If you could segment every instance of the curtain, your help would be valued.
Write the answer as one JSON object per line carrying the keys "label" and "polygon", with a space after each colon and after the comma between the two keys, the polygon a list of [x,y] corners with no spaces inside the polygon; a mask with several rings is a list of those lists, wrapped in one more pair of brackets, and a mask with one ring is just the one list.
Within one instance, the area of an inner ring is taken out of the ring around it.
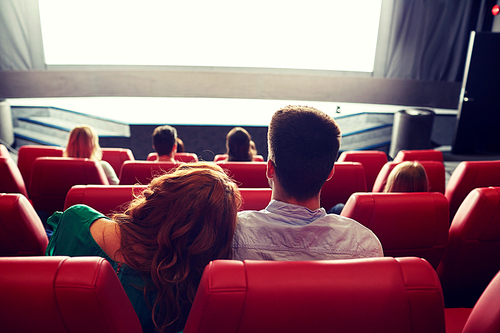
{"label": "curtain", "polygon": [[38,4],[38,0],[0,0],[0,70],[38,70],[45,69],[45,63]]}

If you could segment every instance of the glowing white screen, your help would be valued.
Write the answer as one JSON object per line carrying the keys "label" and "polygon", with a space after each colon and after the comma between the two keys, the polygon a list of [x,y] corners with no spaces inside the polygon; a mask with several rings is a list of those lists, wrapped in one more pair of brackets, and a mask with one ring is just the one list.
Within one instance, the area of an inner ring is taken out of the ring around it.
{"label": "glowing white screen", "polygon": [[93,0],[79,1],[57,0],[39,0],[41,21],[46,63],[50,65],[156,65],[289,68],[371,72],[373,68],[381,5],[381,0],[314,0],[302,1],[260,0],[244,1],[230,0],[185,0],[179,1],[155,0]]}

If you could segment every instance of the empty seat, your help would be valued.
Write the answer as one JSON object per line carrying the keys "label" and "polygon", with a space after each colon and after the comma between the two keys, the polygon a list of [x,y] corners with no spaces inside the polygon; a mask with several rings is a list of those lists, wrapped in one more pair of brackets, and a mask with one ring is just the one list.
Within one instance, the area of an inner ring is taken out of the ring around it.
{"label": "empty seat", "polygon": [[107,332],[142,332],[139,320],[117,276],[112,267],[104,258],[96,257],[18,257],[14,258],[0,258],[0,308],[0,326],[3,332]]}
{"label": "empty seat", "polygon": [[147,187],[147,185],[75,185],[68,191],[64,206],[64,210],[76,204],[85,204],[106,215],[109,215],[115,212],[122,212],[126,208],[128,203],[134,199],[134,196],[140,195]]}
{"label": "empty seat", "polygon": [[239,190],[241,194],[243,201],[242,206],[240,210],[260,210],[266,208],[269,203],[271,199],[272,191],[270,188],[240,188]]}
{"label": "empty seat", "polygon": [[220,161],[216,163],[232,178],[233,178],[240,188],[269,188],[269,185],[266,173],[267,167],[267,162],[230,162]]}
{"label": "empty seat", "polygon": [[119,175],[123,162],[130,160],[135,160],[133,153],[130,149],[122,148],[102,148],[102,160],[107,161],[113,168],[116,174]]}
{"label": "empty seat", "polygon": [[321,206],[328,211],[331,208],[337,204],[341,203],[345,204],[351,195],[356,192],[367,192],[365,173],[364,175],[364,169],[361,163],[357,162],[339,162],[335,164],[335,171],[331,179],[325,182],[321,191]]}
{"label": "empty seat", "polygon": [[475,188],[493,186],[500,186],[500,161],[464,161],[457,166],[453,172],[447,184],[445,193],[450,205],[450,221],[452,220],[459,207],[468,194]]}
{"label": "empty seat", "polygon": [[0,156],[0,192],[11,193],[19,193],[27,197],[28,195],[25,183],[19,170],[16,164],[10,156],[6,157]]}
{"label": "empty seat", "polygon": [[159,161],[161,162],[153,161],[125,161],[122,166],[120,173],[119,180],[119,185],[128,185],[141,184],[145,185],[150,183],[153,178],[166,173],[176,168],[180,165],[179,163],[167,162]]}
{"label": "empty seat", "polygon": [[[222,161],[226,159],[227,159],[227,154],[216,154],[214,158],[214,162]],[[253,157],[253,161],[256,162],[264,162],[264,159],[262,155],[254,155]]]}
{"label": "empty seat", "polygon": [[340,215],[351,218],[371,229],[379,239],[382,245],[385,256],[417,256],[426,259],[436,269],[443,255],[448,238],[448,203],[443,194],[435,192],[431,193],[416,192],[412,193],[356,193],[351,196]]}
{"label": "empty seat", "polygon": [[[0,256],[41,256],[45,255],[45,251],[48,243],[48,239],[42,223],[29,201],[22,194],[10,194],[0,193]],[[0,275],[8,273],[4,270]]]}
{"label": "empty seat", "polygon": [[104,172],[99,162],[94,160],[79,158],[74,158],[42,157],[36,159],[33,164],[30,185],[30,197],[36,210],[44,212],[50,216],[53,212],[63,210],[65,200],[67,193],[73,185],[80,185],[93,184],[108,185],[108,181]]}
{"label": "empty seat", "polygon": [[28,188],[29,186],[31,175],[31,171],[33,162],[39,157],[63,157],[64,148],[60,147],[49,146],[35,145],[24,145],[19,148],[18,153],[18,159],[17,164],[22,175],[25,183]]}
{"label": "empty seat", "polygon": [[380,151],[370,150],[368,151],[345,151],[341,153],[338,159],[338,162],[358,162],[362,164],[364,169],[366,180],[367,190],[372,191],[373,186],[378,175],[383,166],[387,163],[387,153]]}
{"label": "empty seat", "polygon": [[412,161],[434,161],[443,162],[443,156],[442,152],[434,149],[430,149],[428,150],[403,150],[399,151],[393,161],[395,162]]}
{"label": "empty seat", "polygon": [[449,241],[442,259],[437,270],[440,277],[447,306],[472,307],[490,281],[500,269],[500,187],[479,188],[472,191],[466,198],[456,213],[449,230]]}
{"label": "empty seat", "polygon": [[[198,158],[196,154],[194,153],[189,153],[183,152],[185,153],[176,153],[173,158],[177,161],[189,163],[190,162],[198,162]],[[147,157],[147,161],[156,161],[159,155],[155,152],[151,152],[153,153],[149,153]]]}
{"label": "empty seat", "polygon": [[408,332],[445,332],[443,301],[439,281],[433,268],[423,259],[414,258],[384,258],[320,261],[240,261],[220,260],[209,263],[204,272],[183,333],[206,332],[230,333],[237,332],[354,332],[358,333],[369,332],[403,333]]}
{"label": "empty seat", "polygon": [[[434,161],[418,161],[425,169],[428,180],[428,192],[436,192],[445,193],[446,181],[446,173],[444,165],[442,162]],[[402,162],[387,162],[380,171],[378,176],[373,187],[373,192],[383,192],[389,175],[396,165]]]}

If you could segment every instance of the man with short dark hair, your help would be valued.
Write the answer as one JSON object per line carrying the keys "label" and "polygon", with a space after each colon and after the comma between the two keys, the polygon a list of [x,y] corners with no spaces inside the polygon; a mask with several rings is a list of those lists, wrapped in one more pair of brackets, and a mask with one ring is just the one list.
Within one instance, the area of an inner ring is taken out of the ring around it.
{"label": "man with short dark hair", "polygon": [[176,162],[174,158],[175,154],[177,151],[177,132],[175,128],[171,126],[167,125],[159,126],[154,130],[152,135],[153,143],[153,149],[157,150],[158,156],[157,161],[167,161]]}
{"label": "man with short dark hair", "polygon": [[328,214],[320,205],[320,192],[323,184],[333,176],[335,162],[340,145],[341,131],[334,119],[328,115],[312,107],[296,106],[288,106],[275,112],[271,121],[268,132],[269,155],[267,165],[267,176],[272,189],[272,199],[266,209],[259,211],[244,211],[239,213],[237,229],[233,241],[233,258],[239,260],[253,259],[284,260],[349,259],[384,256],[382,247],[377,237],[366,227],[351,219],[334,214]]}

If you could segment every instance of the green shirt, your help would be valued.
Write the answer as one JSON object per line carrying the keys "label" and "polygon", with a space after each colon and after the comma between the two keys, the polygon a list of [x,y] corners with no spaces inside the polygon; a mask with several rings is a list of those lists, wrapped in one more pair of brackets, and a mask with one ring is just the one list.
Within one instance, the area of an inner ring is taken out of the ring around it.
{"label": "green shirt", "polygon": [[[46,256],[53,256],[59,255],[72,256],[97,256],[105,258],[117,272],[118,277],[138,316],[144,332],[154,332],[154,327],[151,316],[152,312],[145,301],[143,292],[146,281],[138,272],[123,263],[118,271],[118,263],[111,259],[95,241],[90,232],[90,227],[95,220],[102,218],[110,219],[101,213],[85,205],[75,205],[62,212],[56,212],[48,219],[47,223],[54,228],[54,232],[50,240],[46,250]],[[149,304],[154,304],[156,296],[149,298]],[[147,282],[152,283],[149,277]]]}

